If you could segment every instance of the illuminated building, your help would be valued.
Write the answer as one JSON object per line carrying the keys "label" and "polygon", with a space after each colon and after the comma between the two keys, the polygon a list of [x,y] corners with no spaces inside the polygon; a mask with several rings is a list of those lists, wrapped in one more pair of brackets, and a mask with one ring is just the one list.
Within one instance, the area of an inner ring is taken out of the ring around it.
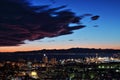
{"label": "illuminated building", "polygon": [[50,64],[51,63],[53,65],[57,63],[56,58],[51,58]]}
{"label": "illuminated building", "polygon": [[42,60],[44,63],[48,63],[48,56],[47,58],[46,54],[44,54]]}
{"label": "illuminated building", "polygon": [[35,79],[38,79],[39,78],[37,72],[35,71],[31,71],[30,76]]}

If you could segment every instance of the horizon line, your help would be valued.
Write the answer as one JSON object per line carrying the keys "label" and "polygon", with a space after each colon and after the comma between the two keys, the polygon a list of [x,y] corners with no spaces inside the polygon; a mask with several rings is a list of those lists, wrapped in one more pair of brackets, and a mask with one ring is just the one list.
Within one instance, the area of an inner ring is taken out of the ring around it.
{"label": "horizon line", "polygon": [[112,48],[93,48],[95,47],[91,48],[79,47],[73,47],[69,48],[65,48],[55,49],[56,48],[52,49],[46,48],[47,49],[43,48],[45,49],[39,49],[29,50],[17,51],[0,51],[0,53],[10,53],[14,52],[12,53],[21,52],[28,52],[35,51],[48,50],[65,50],[74,48],[78,48],[89,49],[101,49],[105,50],[109,49],[114,50],[120,50],[120,49]]}

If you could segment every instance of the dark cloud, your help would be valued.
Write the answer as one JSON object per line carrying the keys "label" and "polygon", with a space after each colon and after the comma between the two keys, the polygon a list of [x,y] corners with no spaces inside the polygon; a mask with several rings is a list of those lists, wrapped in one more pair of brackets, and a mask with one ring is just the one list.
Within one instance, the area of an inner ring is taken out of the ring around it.
{"label": "dark cloud", "polygon": [[95,25],[92,27],[99,27],[99,25]]}
{"label": "dark cloud", "polygon": [[[77,26],[69,27],[69,24],[72,23],[79,23],[81,18],[75,15],[76,14],[68,10],[61,10],[61,11],[59,10],[63,8],[66,6],[63,6],[55,8],[49,8],[49,6],[48,5],[42,6],[31,6],[23,0],[0,0],[0,46],[16,46],[24,43],[25,40],[31,40],[29,41],[41,39],[47,37],[55,37],[63,35],[72,34],[73,32],[71,31],[76,30],[77,30],[82,28],[86,26],[80,24]],[[87,15],[89,15],[88,13]]]}
{"label": "dark cloud", "polygon": [[91,20],[96,20],[101,16],[95,15],[97,16],[93,16],[92,15]]}
{"label": "dark cloud", "polygon": [[71,41],[75,41],[72,39],[68,40]]}
{"label": "dark cloud", "polygon": [[50,40],[47,42],[55,42],[55,40]]}

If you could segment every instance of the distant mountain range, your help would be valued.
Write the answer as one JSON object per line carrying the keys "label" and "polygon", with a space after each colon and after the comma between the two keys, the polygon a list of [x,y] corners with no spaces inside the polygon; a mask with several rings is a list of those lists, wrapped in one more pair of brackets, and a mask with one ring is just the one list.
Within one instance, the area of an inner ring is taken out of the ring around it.
{"label": "distant mountain range", "polygon": [[55,49],[49,50],[45,49],[41,50],[31,51],[15,52],[11,52],[7,53],[9,52],[4,53],[6,52],[1,52],[0,55],[0,61],[10,60],[12,61],[16,61],[20,59],[28,60],[32,60],[32,61],[36,59],[37,60],[39,61],[42,60],[43,54],[46,54],[49,58],[49,59],[53,57],[57,58],[58,60],[62,59],[73,58],[78,58],[83,57],[81,58],[86,57],[95,57],[97,52],[98,54],[98,56],[108,57],[109,55],[109,57],[114,56],[114,55],[118,57],[119,56],[120,58],[120,50],[108,49],[98,49],[90,48],[92,49],[88,48],[72,48],[68,49],[61,49],[57,50]]}
{"label": "distant mountain range", "polygon": [[39,50],[30,51],[26,51],[12,52],[0,52],[1,53],[62,53],[60,54],[65,53],[120,53],[120,49],[102,49],[88,48],[71,48],[69,49],[49,49],[51,50],[47,49]]}

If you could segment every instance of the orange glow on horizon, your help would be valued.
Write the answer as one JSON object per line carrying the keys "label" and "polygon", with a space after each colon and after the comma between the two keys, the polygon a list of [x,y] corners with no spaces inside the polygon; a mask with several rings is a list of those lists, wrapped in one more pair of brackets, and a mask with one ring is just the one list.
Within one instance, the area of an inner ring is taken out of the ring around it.
{"label": "orange glow on horizon", "polygon": [[[13,47],[0,47],[0,52],[10,52],[23,51],[31,51],[36,50],[49,49],[62,49],[75,48],[93,48],[100,49],[98,48],[105,49],[120,49],[120,46],[117,46],[113,45],[115,46],[111,45],[104,45],[100,44],[102,45],[96,44],[91,44],[93,45],[89,44],[85,44],[81,46],[79,45],[81,44],[70,44],[62,46],[64,45],[62,44],[58,44],[56,45],[48,45],[34,46],[36,45],[32,46],[34,45],[28,46],[21,46],[15,47],[17,46]],[[71,48],[71,46],[72,46],[72,47]]]}

